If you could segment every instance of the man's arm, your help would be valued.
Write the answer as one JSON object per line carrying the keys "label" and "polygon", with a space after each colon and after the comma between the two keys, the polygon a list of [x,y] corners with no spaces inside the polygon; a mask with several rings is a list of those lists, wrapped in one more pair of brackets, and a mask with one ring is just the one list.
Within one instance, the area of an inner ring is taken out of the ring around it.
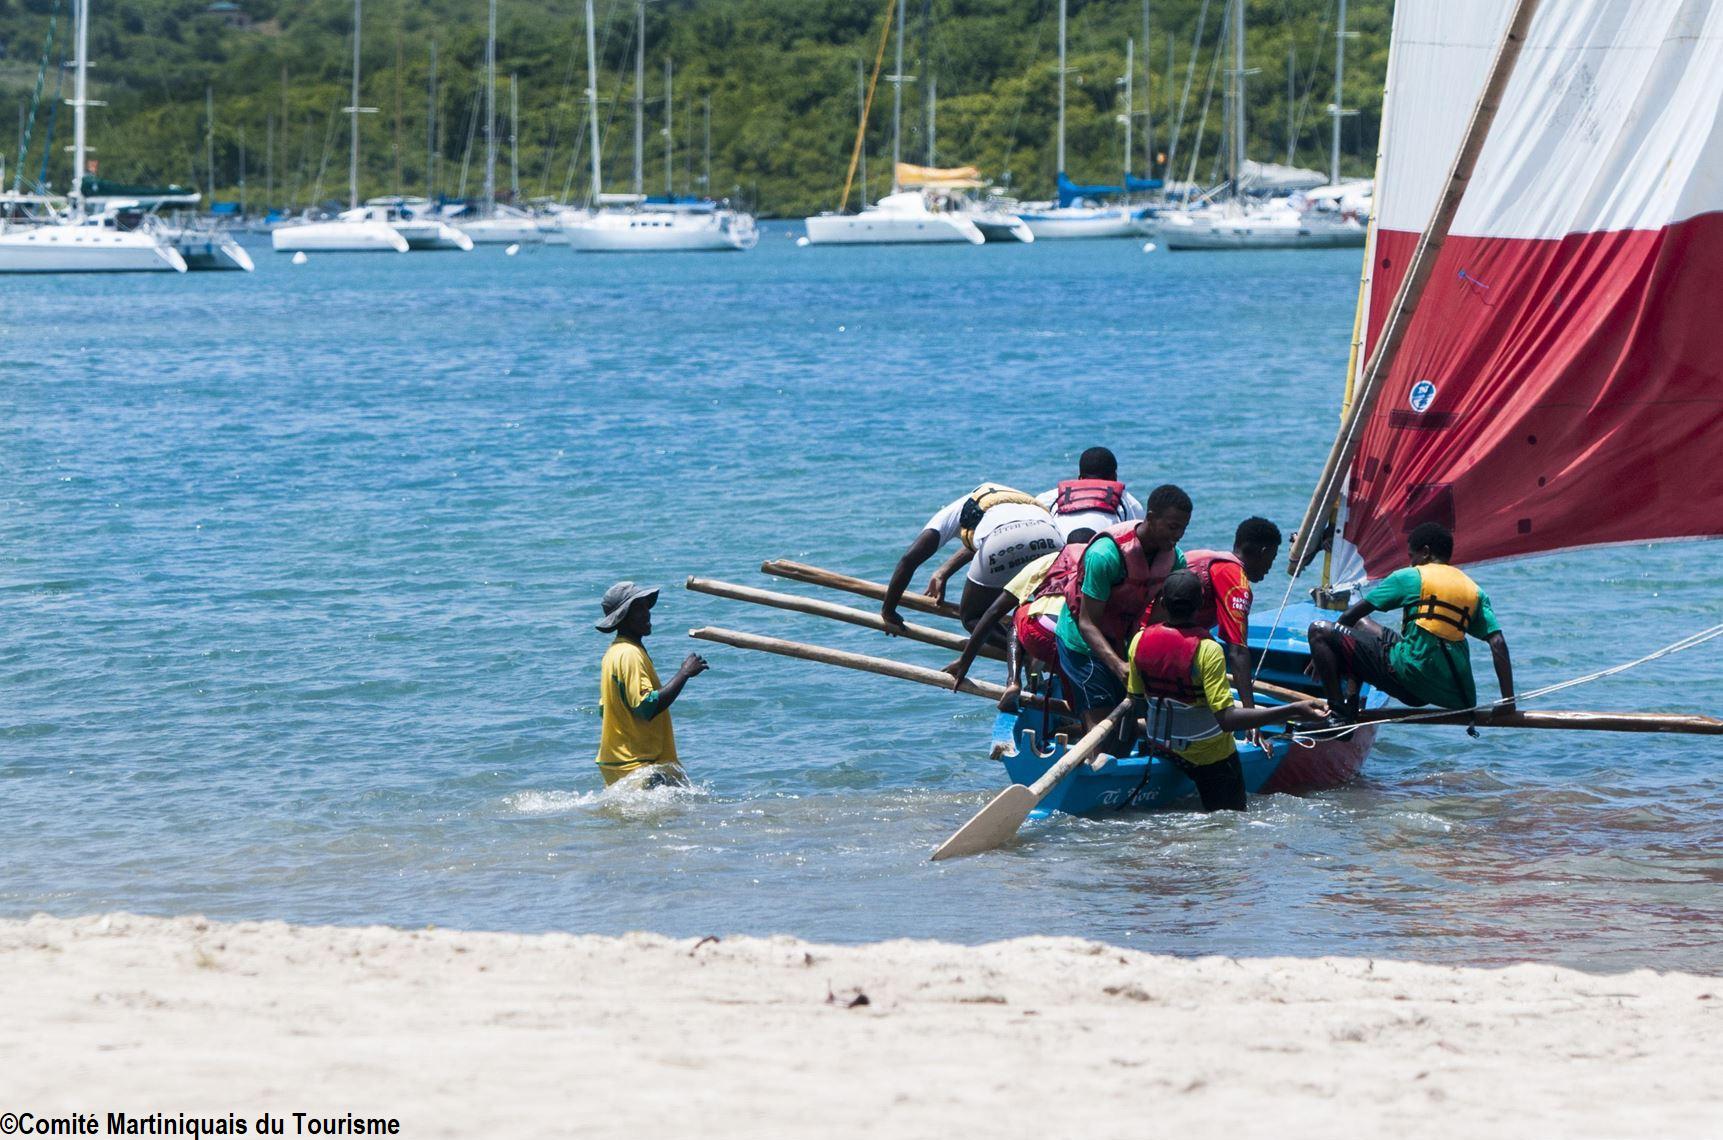
{"label": "man's arm", "polygon": [[696,653],[690,653],[667,684],[643,698],[639,704],[630,706],[634,715],[640,719],[650,721],[669,709],[675,701],[689,679],[706,671],[709,667],[704,658]]}
{"label": "man's arm", "polygon": [[1251,708],[1235,705],[1214,714],[1222,730],[1231,733],[1250,730],[1295,719],[1320,719],[1328,715],[1329,710],[1325,701],[1318,699],[1309,699],[1278,706],[1260,706]]}
{"label": "man's arm", "polygon": [[1346,610],[1338,620],[1337,624],[1346,627],[1350,627],[1377,610],[1379,608],[1367,600],[1361,600]]}
{"label": "man's arm", "polygon": [[1255,708],[1253,667],[1247,645],[1224,643],[1228,669],[1233,683],[1238,693],[1239,703],[1246,708]]}
{"label": "man's arm", "polygon": [[973,560],[975,552],[966,546],[961,547],[939,567],[930,578],[925,594],[939,602],[944,602],[946,585],[950,577]]}
{"label": "man's arm", "polygon": [[1100,629],[1099,621],[1105,610],[1106,602],[1082,594],[1077,621],[1078,627],[1089,647],[1092,655],[1124,682],[1128,675],[1128,666]]}
{"label": "man's arm", "polygon": [[[965,677],[993,629],[1018,603],[1018,599],[1008,592],[1002,592],[985,610],[966,642],[959,658],[943,670],[953,677],[953,686],[954,691]],[[1015,667],[1011,671],[1011,680],[1015,680],[1016,672]]]}
{"label": "man's arm", "polygon": [[936,552],[940,544],[940,533],[932,529],[923,529],[900,559],[886,588],[886,592],[881,606],[880,615],[889,625],[901,627],[905,624],[896,607],[916,570]]}
{"label": "man's arm", "polygon": [[1501,712],[1516,712],[1515,691],[1509,650],[1503,633],[1498,629],[1485,639],[1491,648],[1493,663],[1503,700],[1497,707]]}

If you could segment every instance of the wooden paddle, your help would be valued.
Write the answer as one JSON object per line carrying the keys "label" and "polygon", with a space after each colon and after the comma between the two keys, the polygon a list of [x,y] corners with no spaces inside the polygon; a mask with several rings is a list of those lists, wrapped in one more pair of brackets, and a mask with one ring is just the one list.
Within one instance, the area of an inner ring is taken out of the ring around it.
{"label": "wooden paddle", "polygon": [[[727,645],[892,677],[999,701],[1005,692],[1002,686],[966,679],[953,690],[952,677],[942,671],[871,656],[717,627],[702,627],[688,631],[691,637]],[[1047,707],[1052,712],[1069,715],[1069,706],[1062,700],[1047,701],[1038,695],[1025,693],[1019,698],[1024,705],[1037,708]]]}
{"label": "wooden paddle", "polygon": [[[685,583],[687,589],[709,595],[822,617],[903,637],[907,639],[959,652],[964,649],[967,639],[962,635],[921,625],[907,623],[901,627],[890,626],[877,614],[821,600],[749,587],[712,579],[690,576]],[[996,660],[1004,660],[1004,652],[988,644],[981,649],[980,654]]]}
{"label": "wooden paddle", "polygon": [[[879,601],[884,599],[886,586],[798,562],[784,560],[768,560],[760,567],[763,573],[847,592]],[[957,606],[944,602],[937,602],[924,594],[906,591],[899,603],[900,608],[931,614],[956,620],[960,620],[960,612]]]}
{"label": "wooden paddle", "polygon": [[1402,722],[1418,725],[1475,725],[1481,728],[1510,728],[1713,735],[1723,735],[1723,719],[1700,715],[1616,712],[1570,711],[1515,712],[1510,714],[1443,713],[1417,709],[1395,708],[1362,711],[1359,722],[1378,724]]}
{"label": "wooden paddle", "polygon": [[977,854],[998,848],[1014,837],[1032,810],[1070,773],[1099,749],[1129,712],[1133,702],[1129,699],[1119,703],[1109,716],[1067,750],[1063,756],[1030,786],[1014,784],[1003,791],[932,852],[931,859],[936,861]]}

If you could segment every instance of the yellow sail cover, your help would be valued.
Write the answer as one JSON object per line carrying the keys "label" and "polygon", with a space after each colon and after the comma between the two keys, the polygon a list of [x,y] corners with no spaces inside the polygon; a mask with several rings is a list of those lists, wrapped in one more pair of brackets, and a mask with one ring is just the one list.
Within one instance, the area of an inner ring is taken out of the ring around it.
{"label": "yellow sail cover", "polygon": [[985,185],[977,168],[970,166],[951,168],[934,168],[899,162],[896,166],[896,180],[901,187],[922,187],[934,189],[977,189]]}

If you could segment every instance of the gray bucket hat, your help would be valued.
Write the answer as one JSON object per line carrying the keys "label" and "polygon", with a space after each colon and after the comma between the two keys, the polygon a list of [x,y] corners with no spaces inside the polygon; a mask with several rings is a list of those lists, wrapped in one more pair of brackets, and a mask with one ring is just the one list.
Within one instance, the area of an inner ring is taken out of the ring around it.
{"label": "gray bucket hat", "polygon": [[625,618],[633,605],[643,603],[649,606],[655,602],[660,592],[658,588],[643,588],[630,581],[621,581],[610,587],[602,597],[601,604],[604,616],[596,623],[596,629],[609,632],[616,629]]}

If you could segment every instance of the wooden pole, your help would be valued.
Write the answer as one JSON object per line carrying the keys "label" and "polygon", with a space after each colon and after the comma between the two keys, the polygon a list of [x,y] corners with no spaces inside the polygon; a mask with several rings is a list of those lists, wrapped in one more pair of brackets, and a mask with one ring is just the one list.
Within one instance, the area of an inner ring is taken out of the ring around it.
{"label": "wooden pole", "polygon": [[1475,725],[1481,728],[1555,729],[1562,730],[1723,735],[1723,719],[1700,715],[1647,713],[1572,711],[1515,712],[1511,714],[1435,713],[1426,710],[1396,708],[1363,711],[1359,719],[1366,723],[1409,723],[1415,725]]}
{"label": "wooden pole", "polygon": [[1362,421],[1369,416],[1416,310],[1480,156],[1537,9],[1539,0],[1518,1],[1436,208],[1409,263],[1380,336],[1370,352],[1358,388],[1291,545],[1289,567],[1302,568],[1311,545],[1320,539],[1323,520],[1337,499],[1343,475],[1359,445]]}
{"label": "wooden pole", "polygon": [[[1003,697],[1003,686],[966,679],[953,690],[952,677],[942,671],[830,648],[715,627],[703,627],[690,630],[691,637],[743,649],[753,650],[901,679],[997,701]],[[1023,704],[1036,708],[1045,707],[1056,713],[1070,713],[1064,701],[1048,701],[1039,696],[1026,693],[1019,698]]]}
{"label": "wooden pole", "polygon": [[[817,599],[747,587],[722,581],[690,576],[684,586],[691,591],[830,619],[903,637],[909,640],[960,652],[968,642],[964,636],[925,626],[906,623],[903,627],[891,627],[877,614]],[[1004,652],[992,646],[984,646],[979,653],[995,660],[1004,660]]]}
{"label": "wooden pole", "polygon": [[[847,592],[878,600],[884,600],[885,589],[883,585],[802,563],[785,560],[770,560],[762,564],[761,569],[763,573]],[[901,608],[958,620],[960,616],[958,607],[949,603],[935,601],[925,595],[906,592],[898,602]]]}

